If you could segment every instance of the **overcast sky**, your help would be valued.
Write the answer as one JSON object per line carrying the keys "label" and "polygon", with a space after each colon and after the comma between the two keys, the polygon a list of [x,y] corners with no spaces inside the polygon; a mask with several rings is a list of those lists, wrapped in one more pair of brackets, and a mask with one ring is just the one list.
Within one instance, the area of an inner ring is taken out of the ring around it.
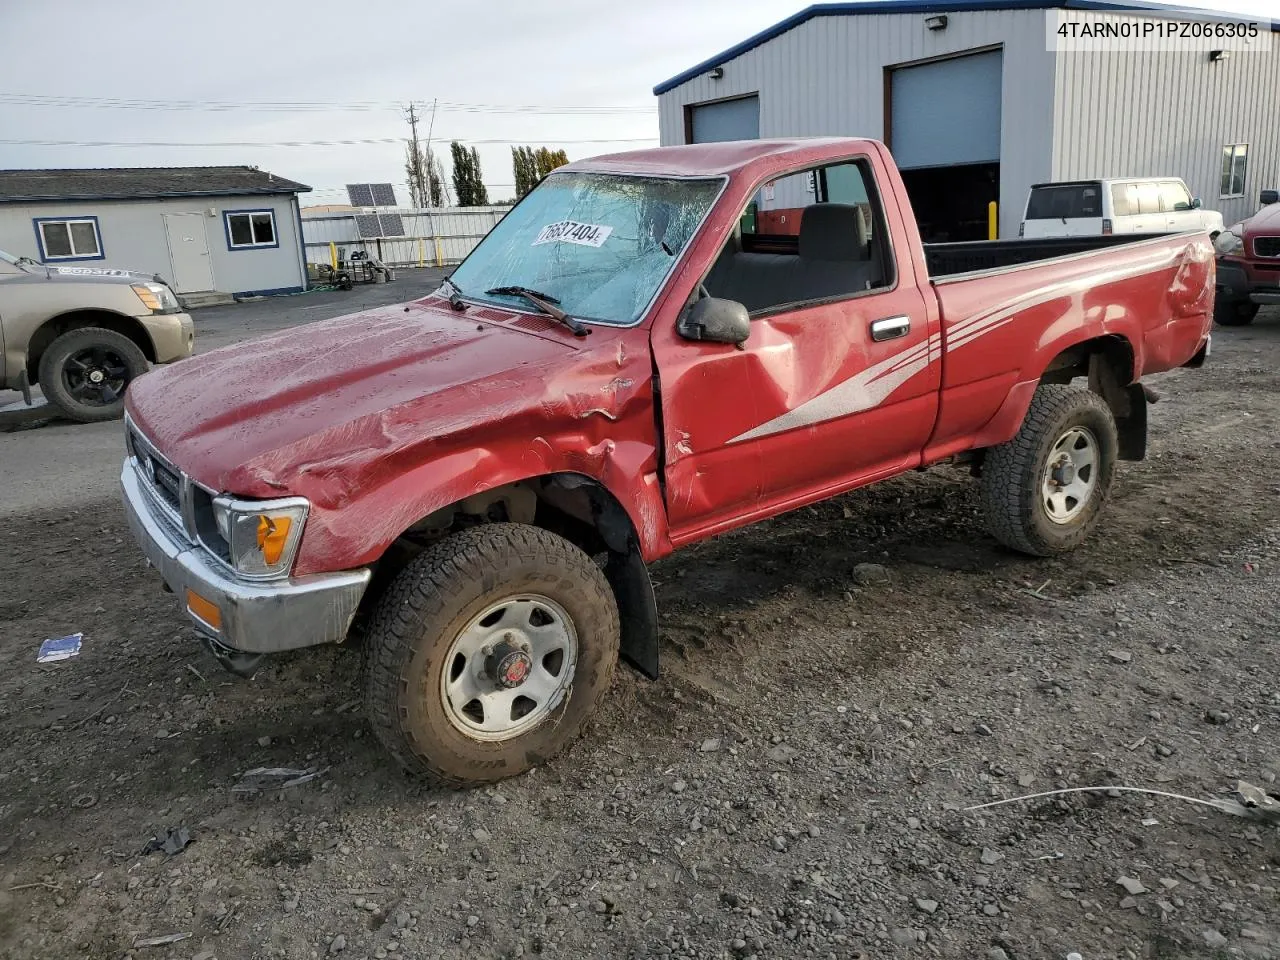
{"label": "overcast sky", "polygon": [[[408,135],[398,104],[427,104],[419,135],[425,139],[432,99],[440,101],[431,135],[446,146],[450,139],[507,141],[564,147],[571,159],[657,143],[658,125],[653,86],[805,7],[805,0],[558,0],[536,4],[521,0],[444,0],[374,4],[317,0],[225,0],[196,4],[166,0],[53,0],[42,4],[0,0],[0,140],[245,143],[396,138]],[[0,142],[0,168],[252,164],[317,188],[303,203],[345,202],[344,183],[394,181],[405,204],[403,143],[308,146],[210,146],[152,147],[17,145]],[[513,195],[509,145],[479,144],[483,172],[493,200]],[[1199,5],[1262,16],[1277,0],[1211,0]],[[44,99],[61,97],[152,102],[144,108]],[[279,109],[234,107],[272,102],[290,105]]]}

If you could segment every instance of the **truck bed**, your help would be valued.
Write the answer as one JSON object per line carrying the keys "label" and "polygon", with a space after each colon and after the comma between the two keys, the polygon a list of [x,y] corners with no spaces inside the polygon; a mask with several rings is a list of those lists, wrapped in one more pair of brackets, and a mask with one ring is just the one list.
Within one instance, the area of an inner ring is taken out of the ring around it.
{"label": "truck bed", "polygon": [[1003,240],[923,244],[930,279],[935,280],[952,275],[980,271],[992,270],[1126,244],[1147,241],[1170,234],[1126,234],[1126,235]]}
{"label": "truck bed", "polygon": [[[1103,340],[1113,348],[1123,385],[1187,362],[1201,346],[1211,323],[1214,260],[1212,248],[1203,232],[936,245],[926,249],[931,281],[942,315],[942,390],[939,417],[925,460],[1006,441],[1015,433],[1031,396],[1054,357],[1073,344]],[[934,270],[955,271],[939,276]]]}

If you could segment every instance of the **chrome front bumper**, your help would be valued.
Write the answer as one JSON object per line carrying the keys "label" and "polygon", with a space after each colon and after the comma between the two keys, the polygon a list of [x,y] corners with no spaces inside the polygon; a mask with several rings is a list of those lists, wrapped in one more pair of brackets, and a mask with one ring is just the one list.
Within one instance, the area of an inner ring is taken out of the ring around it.
{"label": "chrome front bumper", "polygon": [[[190,542],[175,526],[141,481],[135,459],[131,457],[124,462],[121,478],[124,506],[133,533],[145,555],[177,597],[198,631],[226,648],[251,653],[269,653],[344,640],[372,573],[366,569],[269,581],[250,582],[234,578],[201,547]],[[216,606],[222,619],[219,629],[197,616],[188,607],[187,590]]]}

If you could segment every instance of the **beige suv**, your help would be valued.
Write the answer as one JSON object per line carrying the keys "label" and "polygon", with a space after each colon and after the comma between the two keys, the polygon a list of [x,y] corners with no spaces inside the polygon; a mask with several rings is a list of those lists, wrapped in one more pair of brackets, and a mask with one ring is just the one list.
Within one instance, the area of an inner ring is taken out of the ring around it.
{"label": "beige suv", "polygon": [[44,265],[0,251],[0,389],[21,390],[28,405],[32,402],[30,385],[38,383],[46,399],[68,418],[83,422],[115,419],[123,414],[125,390],[130,382],[148,369],[148,363],[164,363],[189,357],[194,349],[194,326],[173,292],[161,279],[116,269]]}

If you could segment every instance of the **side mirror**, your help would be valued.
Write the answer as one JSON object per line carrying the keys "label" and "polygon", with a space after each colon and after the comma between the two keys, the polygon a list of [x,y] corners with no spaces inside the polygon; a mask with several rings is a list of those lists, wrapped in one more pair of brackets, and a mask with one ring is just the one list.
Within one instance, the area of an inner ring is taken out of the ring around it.
{"label": "side mirror", "polygon": [[1192,199],[1191,204],[1191,209],[1200,209],[1202,205],[1201,199],[1197,197]]}
{"label": "side mirror", "polygon": [[1271,189],[1260,191],[1260,202],[1263,206],[1280,203],[1280,190]]}
{"label": "side mirror", "polygon": [[705,297],[697,300],[682,313],[676,331],[683,337],[690,340],[731,344],[740,346],[749,338],[750,324],[748,311],[744,305],[735,301],[711,297]]}

